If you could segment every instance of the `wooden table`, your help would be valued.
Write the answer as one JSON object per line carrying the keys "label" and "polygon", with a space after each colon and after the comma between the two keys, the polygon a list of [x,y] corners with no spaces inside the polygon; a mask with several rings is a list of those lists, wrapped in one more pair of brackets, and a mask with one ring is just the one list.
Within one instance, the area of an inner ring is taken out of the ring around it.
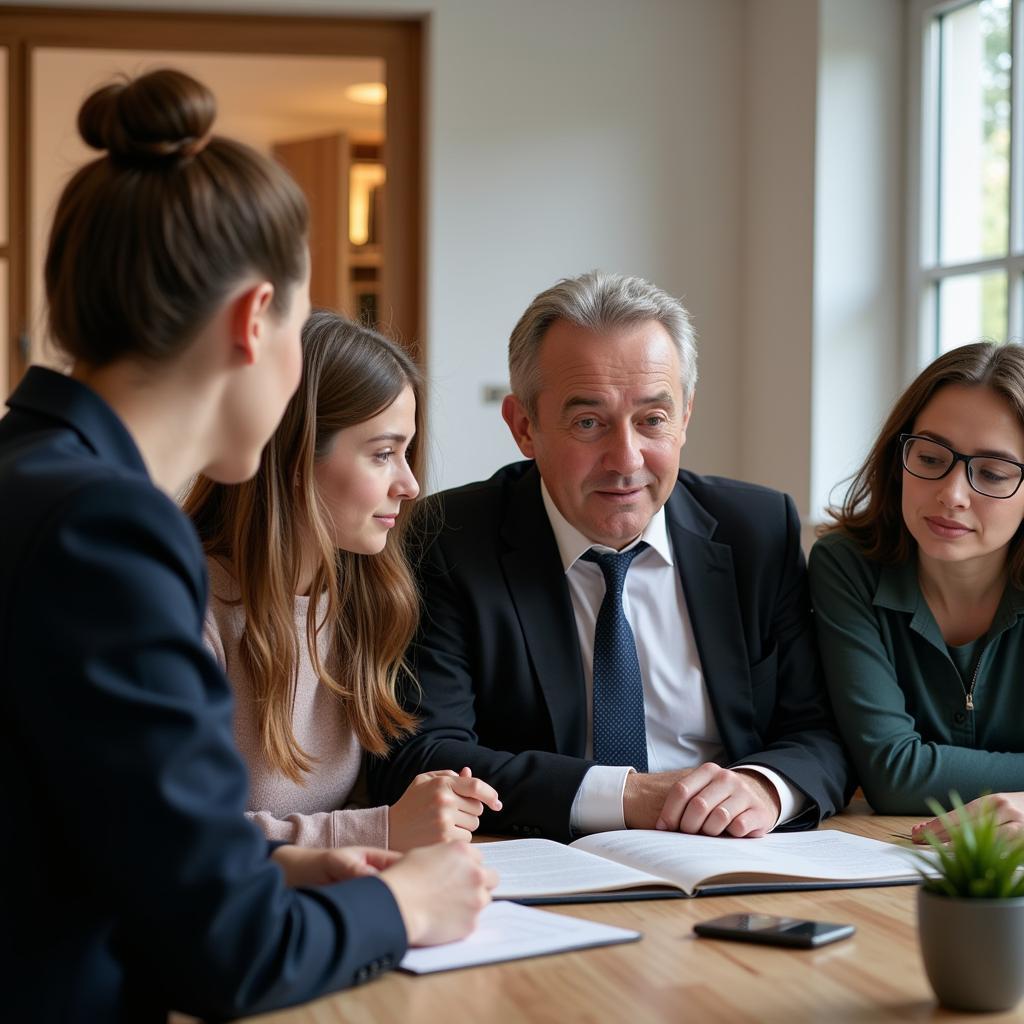
{"label": "wooden table", "polygon": [[[651,1022],[730,1022],[982,1020],[987,1024],[1024,1018],[1024,1003],[1015,1014],[960,1015],[939,1008],[928,985],[917,948],[914,886],[890,887],[559,906],[555,911],[642,931],[641,942],[420,977],[395,972],[369,984],[290,1010],[247,1019],[267,1024],[461,1024],[468,1021],[484,1024],[564,1024],[568,1022],[644,1024]],[[793,950],[695,938],[691,929],[695,922],[738,911],[759,912],[856,924],[854,937],[817,950]],[[823,825],[887,841],[919,819],[874,816],[862,805]]]}

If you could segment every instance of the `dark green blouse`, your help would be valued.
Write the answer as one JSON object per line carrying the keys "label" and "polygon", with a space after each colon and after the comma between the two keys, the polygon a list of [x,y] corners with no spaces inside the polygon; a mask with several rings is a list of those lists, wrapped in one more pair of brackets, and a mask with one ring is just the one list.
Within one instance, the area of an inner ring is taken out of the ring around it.
{"label": "dark green blouse", "polygon": [[[916,560],[890,567],[867,561],[853,542],[834,532],[815,543],[809,559],[810,586],[826,680],[839,726],[869,802],[879,813],[930,814],[925,800],[932,796],[948,807],[950,790],[956,790],[965,801],[987,792],[1024,791],[1024,592],[1008,585],[986,637],[950,652],[918,585]],[[972,702],[967,697],[973,677]]]}

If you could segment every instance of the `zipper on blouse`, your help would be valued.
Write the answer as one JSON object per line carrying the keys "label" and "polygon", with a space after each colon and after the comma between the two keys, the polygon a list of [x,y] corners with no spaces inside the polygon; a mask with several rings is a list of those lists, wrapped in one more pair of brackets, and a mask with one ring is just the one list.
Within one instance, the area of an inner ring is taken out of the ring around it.
{"label": "zipper on blouse", "polygon": [[969,686],[966,690],[965,695],[965,707],[968,712],[974,712],[974,700],[973,695],[979,673],[981,661],[984,653],[984,647],[983,647],[976,662]]}

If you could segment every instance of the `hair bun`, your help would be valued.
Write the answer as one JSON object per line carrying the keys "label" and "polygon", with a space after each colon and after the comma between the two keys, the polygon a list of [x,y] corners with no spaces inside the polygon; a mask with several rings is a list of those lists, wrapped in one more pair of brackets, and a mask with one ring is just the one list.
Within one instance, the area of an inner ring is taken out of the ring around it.
{"label": "hair bun", "polygon": [[170,69],[161,69],[138,77],[108,84],[91,94],[81,106],[78,117],[78,129],[85,142],[92,148],[107,151],[116,159],[137,162],[162,161],[193,156],[205,145],[216,114],[216,100],[208,88],[185,73]]}

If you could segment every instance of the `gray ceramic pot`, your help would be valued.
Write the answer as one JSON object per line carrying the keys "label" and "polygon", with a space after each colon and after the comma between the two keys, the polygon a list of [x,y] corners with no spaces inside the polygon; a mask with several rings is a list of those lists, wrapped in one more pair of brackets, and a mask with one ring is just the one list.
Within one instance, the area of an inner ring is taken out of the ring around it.
{"label": "gray ceramic pot", "polygon": [[1002,900],[954,898],[933,894],[920,889],[918,895],[918,922],[921,951],[928,979],[940,1002],[950,1008],[974,1011],[1006,1010],[1015,1006],[1024,995],[1024,898]]}

